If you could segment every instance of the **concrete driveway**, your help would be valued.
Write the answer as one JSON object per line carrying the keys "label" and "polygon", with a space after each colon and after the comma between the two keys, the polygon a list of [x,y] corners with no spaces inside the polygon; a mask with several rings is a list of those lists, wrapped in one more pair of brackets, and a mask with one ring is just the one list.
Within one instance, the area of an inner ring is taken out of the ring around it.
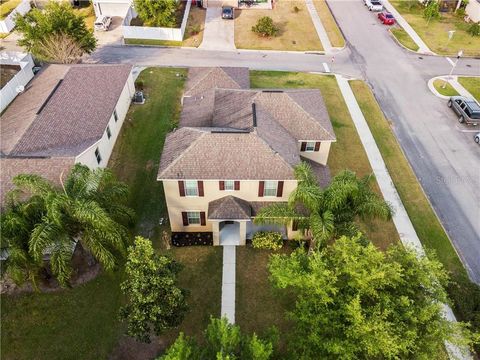
{"label": "concrete driveway", "polygon": [[[398,46],[390,36],[386,26],[380,24],[375,14],[366,10],[362,1],[328,1],[333,13],[346,37],[354,61],[373,88],[375,95],[388,119],[392,120],[397,137],[428,197],[452,240],[470,275],[475,282],[480,283],[480,150],[473,140],[473,133],[480,130],[458,124],[457,118],[446,105],[446,101],[436,97],[428,90],[427,81],[432,75],[426,63],[431,58],[412,54]],[[437,74],[448,74],[451,67],[445,58],[435,58]],[[470,59],[461,59],[455,73],[460,73],[465,66],[475,62]],[[471,69],[480,75],[480,68],[478,64]]]}
{"label": "concrete driveway", "polygon": [[202,44],[200,46],[201,49],[216,50],[235,50],[234,35],[234,20],[222,19],[221,15],[222,13],[222,9],[220,4],[214,6],[210,3],[206,12],[205,27]]}
{"label": "concrete driveway", "polygon": [[111,25],[108,31],[103,31],[95,30],[95,36],[98,41],[98,47],[109,45],[122,45],[123,43],[122,25],[123,19],[122,17],[113,17]]}

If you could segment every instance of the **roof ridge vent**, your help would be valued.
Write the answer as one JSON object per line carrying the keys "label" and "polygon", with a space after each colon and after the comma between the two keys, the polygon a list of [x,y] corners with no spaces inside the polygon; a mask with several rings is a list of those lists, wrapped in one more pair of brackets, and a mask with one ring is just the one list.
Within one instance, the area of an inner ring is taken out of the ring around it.
{"label": "roof ridge vent", "polygon": [[281,93],[285,92],[283,90],[273,89],[265,89],[267,90],[262,90],[262,93]]}
{"label": "roof ridge vent", "polygon": [[39,109],[36,113],[36,115],[39,115],[47,104],[58,88],[61,84],[63,80],[64,79],[60,79],[51,92],[43,103]]}
{"label": "roof ridge vent", "polygon": [[252,102],[252,109],[253,123],[253,127],[256,128],[257,126],[257,121],[256,106],[255,102]]}

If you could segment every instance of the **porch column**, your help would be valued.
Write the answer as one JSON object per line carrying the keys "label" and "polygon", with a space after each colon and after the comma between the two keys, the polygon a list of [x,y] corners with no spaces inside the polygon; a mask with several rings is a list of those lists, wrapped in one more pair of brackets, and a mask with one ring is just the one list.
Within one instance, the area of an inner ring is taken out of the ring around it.
{"label": "porch column", "polygon": [[239,237],[240,237],[239,241],[239,245],[246,245],[246,238],[247,226],[247,222],[245,221],[239,221]]}
{"label": "porch column", "polygon": [[212,225],[213,241],[213,245],[215,246],[219,246],[220,244],[220,239],[219,222],[217,221],[212,221]]}

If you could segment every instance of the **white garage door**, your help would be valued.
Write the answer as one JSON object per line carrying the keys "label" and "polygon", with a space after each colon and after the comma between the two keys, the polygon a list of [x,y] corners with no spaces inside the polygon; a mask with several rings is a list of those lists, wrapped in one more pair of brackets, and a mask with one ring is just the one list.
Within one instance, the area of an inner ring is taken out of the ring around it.
{"label": "white garage door", "polygon": [[117,3],[101,2],[97,2],[99,3],[95,3],[95,10],[97,16],[101,15],[126,17],[125,16],[126,14],[130,5],[127,3]]}

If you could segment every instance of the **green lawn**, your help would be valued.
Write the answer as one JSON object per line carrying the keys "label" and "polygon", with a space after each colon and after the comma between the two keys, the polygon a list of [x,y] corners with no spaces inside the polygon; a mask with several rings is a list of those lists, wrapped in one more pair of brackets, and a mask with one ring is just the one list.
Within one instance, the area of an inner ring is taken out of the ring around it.
{"label": "green lawn", "polygon": [[9,0],[5,1],[0,2],[0,20],[2,20],[6,18],[22,1],[23,0]]}
{"label": "green lawn", "polygon": [[[320,89],[324,98],[338,141],[332,145],[328,162],[332,175],[336,174],[345,169],[353,170],[360,176],[371,174],[372,170],[367,157],[342,97],[334,76],[329,76],[312,74],[288,72],[260,71],[251,71],[251,88],[311,88]],[[371,221],[359,224],[371,241],[382,249],[400,239],[392,221],[388,222],[380,221]],[[374,187],[379,191],[376,182]]]}
{"label": "green lawn", "polygon": [[404,46],[409,49],[413,51],[418,51],[419,47],[418,46],[403,28],[391,28],[391,32],[396,39]]}
{"label": "green lawn", "polygon": [[447,82],[445,87],[445,82],[446,81],[437,79],[433,83],[433,85],[438,92],[442,95],[447,96],[454,96],[459,95],[457,91],[453,88],[451,84]]}
{"label": "green lawn", "polygon": [[403,153],[391,129],[391,125],[385,117],[368,86],[363,81],[351,81],[350,84],[382,155],[392,179],[418,235],[425,248],[434,250],[438,258],[450,273],[453,282],[448,289],[449,294],[454,303],[454,311],[458,319],[468,321],[476,321],[476,330],[480,332],[480,288],[469,281],[467,274],[457,254],[424,193],[413,171]]}
{"label": "green lawn", "polygon": [[478,77],[458,77],[458,81],[465,89],[469,91],[476,100],[480,102],[480,78]]}
{"label": "green lawn", "polygon": [[[474,56],[480,55],[479,38],[471,36],[467,31],[469,25],[463,21],[463,17],[457,16],[452,13],[441,13],[441,19],[437,20],[432,20],[428,23],[423,17],[423,11],[424,7],[420,4],[413,4],[413,6],[409,7],[412,2],[400,0],[392,0],[391,3],[402,15],[432,51],[439,54],[446,55],[456,55],[459,50],[463,50],[465,55]],[[448,31],[455,30],[453,37],[449,42],[448,38]]]}
{"label": "green lawn", "polygon": [[131,107],[112,155],[110,165],[120,178],[128,183],[131,189],[131,206],[137,211],[138,223],[135,232],[150,237],[158,251],[170,254],[185,266],[179,277],[180,286],[189,290],[190,294],[188,300],[190,311],[181,326],[146,345],[129,340],[123,335],[124,327],[116,318],[122,299],[119,289],[122,273],[104,274],[88,283],[70,290],[47,294],[31,294],[12,297],[2,295],[1,314],[2,335],[1,339],[2,359],[22,360],[37,359],[59,360],[70,359],[107,359],[109,354],[128,351],[128,358],[145,360],[148,348],[158,352],[170,344],[181,330],[190,335],[200,334],[207,325],[210,314],[218,316],[220,312],[221,271],[222,255],[220,248],[209,247],[167,248],[162,240],[164,228],[158,226],[159,217],[166,217],[163,190],[156,180],[160,155],[166,133],[175,125],[179,114],[180,99],[186,70],[153,68],[144,70],[140,76],[148,99],[145,104]]}

